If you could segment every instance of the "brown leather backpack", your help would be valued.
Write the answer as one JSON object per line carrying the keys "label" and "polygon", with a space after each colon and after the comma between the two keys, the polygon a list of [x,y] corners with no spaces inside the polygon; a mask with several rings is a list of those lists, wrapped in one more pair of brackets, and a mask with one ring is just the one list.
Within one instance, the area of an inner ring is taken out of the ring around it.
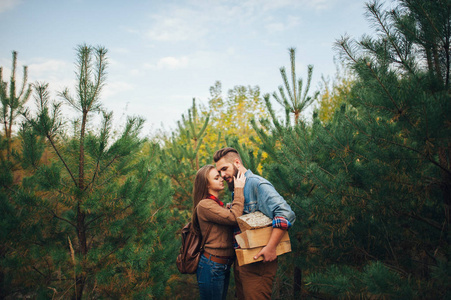
{"label": "brown leather backpack", "polygon": [[178,270],[183,274],[192,274],[196,273],[199,261],[201,256],[204,251],[203,247],[210,232],[212,225],[208,227],[205,237],[203,239],[201,233],[197,234],[193,229],[192,221],[190,222],[183,227],[181,232],[182,240],[182,245],[180,249],[180,253],[177,258],[176,263]]}

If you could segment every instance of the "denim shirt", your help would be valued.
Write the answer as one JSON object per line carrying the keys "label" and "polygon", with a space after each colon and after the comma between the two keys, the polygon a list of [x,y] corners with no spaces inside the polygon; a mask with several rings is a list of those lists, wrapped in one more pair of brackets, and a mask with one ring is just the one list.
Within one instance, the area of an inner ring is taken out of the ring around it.
{"label": "denim shirt", "polygon": [[260,211],[267,216],[272,219],[275,217],[283,217],[288,220],[292,225],[295,221],[295,215],[291,208],[284,198],[278,193],[270,182],[260,176],[256,175],[248,169],[245,174],[246,180],[244,188],[244,209],[243,214],[251,213],[256,211]]}

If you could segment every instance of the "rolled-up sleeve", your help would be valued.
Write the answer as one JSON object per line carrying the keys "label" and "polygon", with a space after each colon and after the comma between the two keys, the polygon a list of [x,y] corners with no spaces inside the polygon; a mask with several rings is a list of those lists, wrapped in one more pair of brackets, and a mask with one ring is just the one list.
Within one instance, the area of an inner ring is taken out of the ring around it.
{"label": "rolled-up sleeve", "polygon": [[273,228],[279,228],[284,230],[288,230],[292,225],[291,224],[288,220],[283,217],[277,217],[277,216],[273,218],[272,225]]}
{"label": "rolled-up sleeve", "polygon": [[283,228],[286,227],[286,229],[290,228],[295,221],[295,215],[291,208],[284,198],[280,195],[270,183],[261,183],[258,187],[259,210],[272,219],[273,219],[273,227]]}

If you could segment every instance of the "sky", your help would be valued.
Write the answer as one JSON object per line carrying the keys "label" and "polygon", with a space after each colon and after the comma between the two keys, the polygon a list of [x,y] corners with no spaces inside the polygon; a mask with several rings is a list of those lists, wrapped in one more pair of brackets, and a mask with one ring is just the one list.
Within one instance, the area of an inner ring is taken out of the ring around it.
{"label": "sky", "polygon": [[60,100],[56,94],[66,88],[74,92],[75,76],[76,46],[83,44],[106,47],[108,51],[107,81],[101,97],[104,107],[115,114],[115,122],[123,122],[126,116],[140,116],[147,119],[143,134],[150,135],[158,129],[170,130],[190,107],[194,97],[199,104],[207,105],[210,98],[209,88],[217,81],[221,82],[224,97],[235,86],[259,86],[262,94],[275,92],[282,82],[279,69],[283,66],[290,70],[289,48],[296,47],[296,67],[297,77],[306,78],[308,64],[315,66],[311,90],[318,89],[322,76],[333,77],[336,71],[334,43],[344,35],[357,39],[364,34],[373,34],[365,15],[365,0],[161,0],[0,0],[0,64],[3,68],[3,81],[9,81],[12,59],[12,51],[18,51],[17,80],[22,81],[22,66],[28,66],[28,82],[48,82],[53,99]]}

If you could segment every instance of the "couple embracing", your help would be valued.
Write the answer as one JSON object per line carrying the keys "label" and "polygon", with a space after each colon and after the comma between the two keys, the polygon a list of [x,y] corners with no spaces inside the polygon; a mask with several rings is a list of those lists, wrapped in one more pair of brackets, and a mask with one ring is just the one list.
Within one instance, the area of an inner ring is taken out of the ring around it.
{"label": "couple embracing", "polygon": [[[230,147],[226,147],[217,151],[214,155],[215,166],[207,165],[199,169],[196,175],[193,192],[193,209],[192,224],[201,230],[202,236],[206,236],[203,254],[199,262],[197,272],[197,278],[201,299],[226,299],[230,275],[230,269],[233,263],[236,289],[236,296],[240,299],[271,299],[272,286],[277,270],[277,261],[276,248],[284,234],[295,221],[295,215],[287,203],[267,180],[254,174],[245,168],[237,150]],[[237,245],[233,235],[240,234],[236,219],[243,214],[252,213],[257,209],[273,220],[272,225],[273,229],[269,242],[253,259],[263,256],[263,261],[240,266],[235,261],[235,249]],[[227,183],[232,195],[233,202],[227,207],[218,199],[219,193],[224,187],[224,179]]]}

